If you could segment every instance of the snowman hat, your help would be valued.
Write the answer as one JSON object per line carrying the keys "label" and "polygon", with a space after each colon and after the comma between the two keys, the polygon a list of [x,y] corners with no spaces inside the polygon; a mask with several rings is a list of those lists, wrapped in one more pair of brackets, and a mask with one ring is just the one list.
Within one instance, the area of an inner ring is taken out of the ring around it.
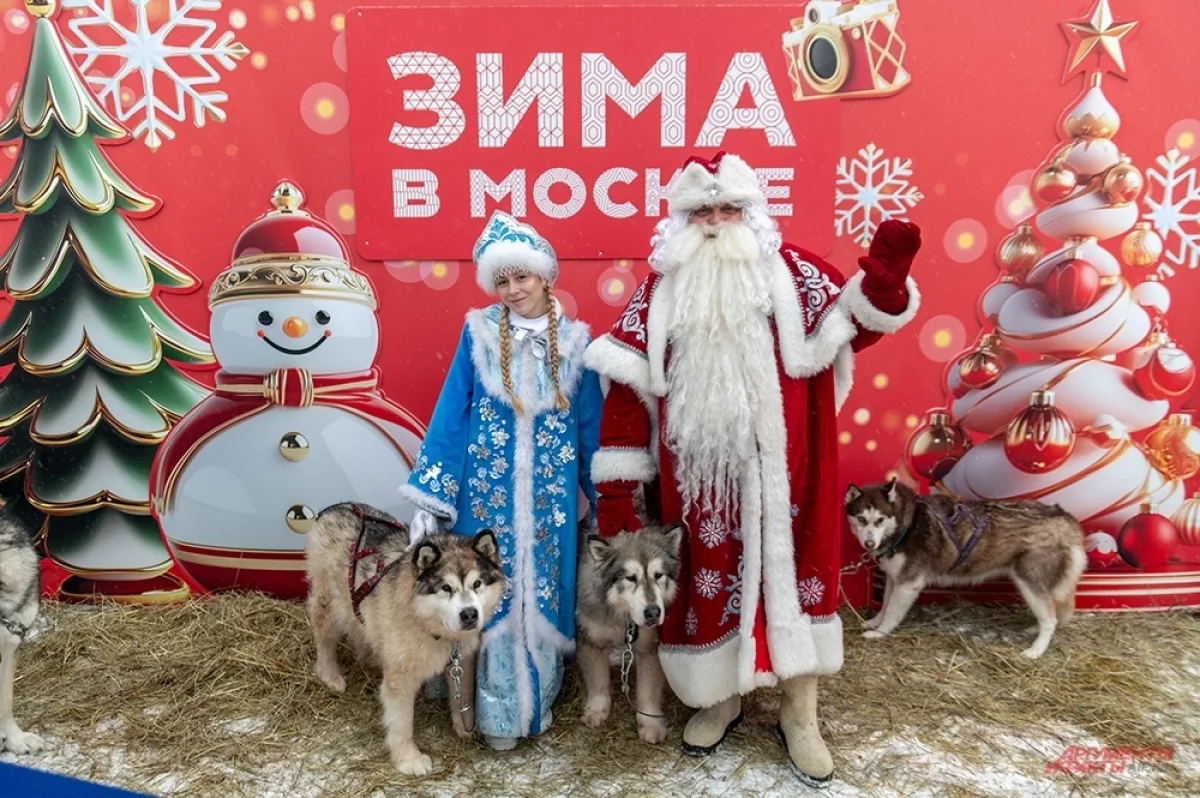
{"label": "snowman hat", "polygon": [[554,283],[559,273],[557,258],[552,246],[531,226],[501,211],[495,211],[474,246],[473,259],[476,265],[477,282],[481,289],[491,295],[496,295],[496,282],[500,277],[517,272],[525,272],[539,276],[550,284]]}
{"label": "snowman hat", "polygon": [[689,157],[677,178],[670,185],[667,196],[669,212],[673,213],[694,211],[699,208],[725,204],[744,206],[765,204],[766,199],[755,171],[739,156],[720,151],[710,160],[695,156]]}
{"label": "snowman hat", "polygon": [[242,299],[304,295],[356,301],[376,309],[376,298],[369,280],[351,268],[349,250],[343,238],[326,222],[303,209],[304,195],[298,186],[284,179],[276,187],[271,197],[272,209],[262,214],[245,228],[233,248],[230,267],[216,276],[211,288],[208,303],[210,309],[224,302]]}

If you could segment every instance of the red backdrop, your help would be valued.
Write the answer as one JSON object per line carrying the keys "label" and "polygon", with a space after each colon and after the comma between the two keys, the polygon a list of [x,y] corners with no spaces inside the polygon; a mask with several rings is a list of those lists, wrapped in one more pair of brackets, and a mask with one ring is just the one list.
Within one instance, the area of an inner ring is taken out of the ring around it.
{"label": "red backdrop", "polygon": [[[1057,140],[1054,123],[1083,88],[1083,77],[1060,83],[1068,48],[1059,22],[1086,16],[1090,0],[1046,0],[1015,4],[899,0],[905,64],[913,82],[893,97],[794,101],[780,40],[804,5],[738,11],[716,5],[663,11],[655,28],[632,24],[620,7],[586,12],[587,26],[567,26],[568,12],[474,10],[446,1],[447,10],[413,12],[418,23],[396,30],[383,23],[355,35],[364,49],[347,51],[348,1],[214,2],[172,20],[167,0],[146,3],[146,26],[173,47],[162,60],[172,71],[132,69],[121,29],[136,27],[136,15],[125,0],[60,0],[65,9],[57,20],[79,63],[138,138],[109,154],[135,184],[164,199],[163,211],[137,225],[144,236],[208,283],[227,264],[231,246],[244,226],[267,208],[271,189],[285,176],[303,186],[310,209],[327,216],[361,253],[386,253],[387,261],[357,259],[355,265],[373,279],[382,309],[384,342],[380,360],[387,394],[424,419],[431,413],[465,310],[483,301],[465,256],[483,220],[469,218],[461,186],[442,210],[446,223],[428,234],[357,205],[380,194],[362,175],[410,165],[403,151],[362,145],[356,131],[397,102],[396,88],[386,72],[356,87],[358,63],[422,43],[464,62],[464,93],[474,91],[473,55],[490,39],[493,51],[507,53],[504,93],[509,94],[535,52],[563,52],[576,70],[581,49],[598,48],[635,82],[660,53],[682,48],[689,52],[687,143],[692,144],[730,55],[757,41],[800,145],[787,152],[753,143],[754,133],[740,132],[729,143],[767,166],[794,166],[797,215],[780,219],[789,240],[831,251],[832,261],[850,273],[860,252],[857,199],[880,202],[923,226],[925,246],[914,270],[925,298],[921,315],[904,333],[875,347],[857,363],[857,387],[841,419],[845,479],[875,481],[897,467],[906,437],[921,412],[946,400],[940,384],[945,363],[974,339],[976,300],[997,274],[992,255],[996,244],[1031,207],[1022,187]],[[1200,3],[1112,0],[1117,19],[1141,22],[1122,42],[1130,79],[1105,81],[1106,95],[1123,115],[1118,144],[1143,169],[1171,148],[1200,156],[1200,108],[1189,83],[1200,70],[1194,32],[1200,29]],[[661,168],[667,180],[691,147],[660,147],[657,102],[633,122],[609,105],[610,153],[582,150],[578,145],[579,72],[566,77],[567,145],[550,158],[534,145],[536,107],[507,148],[485,154],[494,179],[527,164],[533,178],[550,165],[576,168],[588,180],[590,214],[545,227],[573,256],[598,243],[580,224],[606,225],[623,254],[645,248],[654,221],[641,212],[626,220],[597,219],[589,190],[600,167]],[[599,332],[611,323],[645,270],[644,262],[609,258],[565,263],[559,297]],[[8,107],[28,54],[30,21],[18,0],[0,1],[0,97]],[[1200,352],[1200,321],[1186,309],[1200,282],[1185,263],[1167,281],[1175,299],[1171,332],[1184,348]],[[208,330],[204,290],[168,300],[168,307],[195,329]],[[477,146],[461,154],[424,155],[461,182]],[[369,222],[383,231],[378,250],[356,239]],[[806,122],[827,124],[835,136],[803,129]],[[528,42],[506,50],[520,28]],[[499,32],[497,21],[511,12],[513,24]],[[851,597],[861,596],[862,581],[850,582]],[[0,226],[5,241],[17,225]],[[11,164],[15,147],[0,153]],[[1180,243],[1167,235],[1168,252]]]}

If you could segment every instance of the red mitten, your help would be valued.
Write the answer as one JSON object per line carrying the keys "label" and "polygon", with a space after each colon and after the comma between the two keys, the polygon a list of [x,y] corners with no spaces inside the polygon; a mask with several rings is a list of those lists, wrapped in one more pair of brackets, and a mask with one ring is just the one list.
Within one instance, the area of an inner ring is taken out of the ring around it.
{"label": "red mitten", "polygon": [[635,511],[632,493],[636,486],[636,482],[613,482],[598,486],[597,511],[597,523],[600,536],[611,537],[623,531],[637,531],[643,526]]}
{"label": "red mitten", "polygon": [[908,303],[908,296],[905,286],[914,258],[921,245],[920,228],[913,223],[890,219],[883,222],[875,233],[868,255],[859,258],[859,266],[864,271],[863,292],[869,302],[883,312],[897,314],[904,311]]}

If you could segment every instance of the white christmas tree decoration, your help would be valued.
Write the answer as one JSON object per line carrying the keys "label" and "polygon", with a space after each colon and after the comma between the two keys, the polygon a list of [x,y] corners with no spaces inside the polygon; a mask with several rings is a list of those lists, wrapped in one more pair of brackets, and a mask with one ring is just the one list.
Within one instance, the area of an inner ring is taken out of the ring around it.
{"label": "white christmas tree decoration", "polygon": [[905,220],[907,211],[923,199],[923,195],[910,181],[913,175],[911,159],[885,158],[884,151],[872,142],[859,150],[857,159],[841,158],[837,168],[838,179],[836,188],[835,225],[838,236],[849,235],[863,248],[868,247],[877,228],[883,221],[894,218]]}
{"label": "white christmas tree decoration", "polygon": [[[1195,269],[1200,265],[1200,183],[1197,179],[1197,167],[1185,168],[1191,159],[1173,148],[1165,155],[1160,155],[1156,160],[1161,171],[1152,167],[1147,169],[1148,187],[1145,204],[1149,210],[1142,217],[1151,222],[1164,241],[1164,257],[1174,265]],[[1159,273],[1165,277],[1173,275],[1175,271],[1164,262],[1159,267]],[[1154,185],[1159,187],[1158,191],[1153,190]]]}

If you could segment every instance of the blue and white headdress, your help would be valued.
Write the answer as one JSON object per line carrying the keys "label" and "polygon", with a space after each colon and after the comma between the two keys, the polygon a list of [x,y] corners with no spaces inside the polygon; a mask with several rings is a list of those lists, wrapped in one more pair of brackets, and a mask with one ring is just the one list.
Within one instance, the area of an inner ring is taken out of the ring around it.
{"label": "blue and white headdress", "polygon": [[559,270],[556,254],[550,244],[532,227],[501,211],[495,211],[485,227],[473,250],[473,259],[477,268],[477,283],[487,294],[496,295],[496,280],[503,275],[519,271],[524,271],[541,277],[552,285],[558,276]]}

